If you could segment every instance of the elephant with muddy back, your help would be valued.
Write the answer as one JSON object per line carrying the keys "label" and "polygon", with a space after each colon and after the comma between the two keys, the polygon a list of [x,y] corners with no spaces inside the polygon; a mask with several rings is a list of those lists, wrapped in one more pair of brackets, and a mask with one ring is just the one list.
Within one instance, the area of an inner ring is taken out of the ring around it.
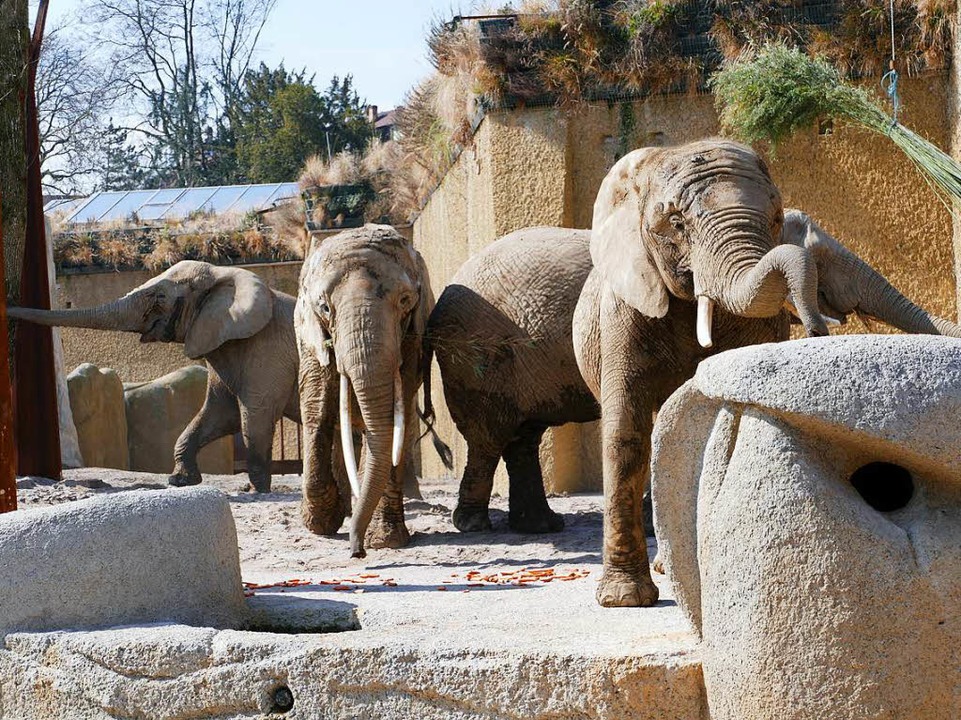
{"label": "elephant with muddy back", "polygon": [[297,356],[293,324],[294,298],[270,288],[261,278],[248,270],[216,266],[203,262],[183,260],[114,302],[86,309],[44,310],[15,307],[8,308],[9,317],[41,324],[139,333],[141,342],[181,342],[188,359],[205,359],[208,369],[207,394],[202,408],[185,429],[175,445],[174,468],[168,482],[176,487],[198,484],[202,481],[196,457],[202,447],[221,437],[242,432],[247,451],[249,479],[257,492],[269,492],[271,484],[271,455],[275,425],[282,416],[300,423],[300,410],[297,391]]}
{"label": "elephant with muddy back", "polygon": [[[425,327],[434,302],[424,261],[408,242],[390,226],[369,225],[328,238],[311,251],[302,268],[295,318],[300,365],[299,384],[304,443],[303,518],[308,528],[319,534],[335,534],[349,511],[346,488],[330,474],[332,442],[339,433],[351,491],[357,499],[349,524],[351,556],[365,557],[367,547],[401,547],[410,537],[404,521],[403,494],[404,475],[411,472],[410,450],[417,437],[416,393],[423,382],[428,383],[426,417],[430,418],[428,368],[431,360],[424,347]],[[364,441],[362,464],[358,470],[351,430],[361,431]]]}
{"label": "elephant with muddy back", "polygon": [[[602,605],[649,605],[658,598],[650,578],[641,503],[649,457],[652,416],[663,401],[693,373],[700,359],[729,348],[788,339],[790,314],[799,315],[809,334],[824,335],[827,323],[842,322],[850,313],[875,318],[905,331],[961,336],[961,327],[927,313],[899,293],[883,277],[797,209],[782,213],[780,196],[762,160],[751,149],[728,141],[708,140],[677,147],[639,149],[620,160],[605,178],[595,205],[594,231],[539,227],[517,231],[497,241],[465,264],[442,294],[428,326],[430,342],[436,352],[451,415],[469,447],[454,523],[462,532],[489,529],[488,507],[497,459],[504,457],[510,478],[510,522],[517,530],[557,530],[563,523],[546,505],[537,448],[546,427],[602,418],[605,507],[604,575],[596,596]],[[479,398],[490,398],[482,412]]]}

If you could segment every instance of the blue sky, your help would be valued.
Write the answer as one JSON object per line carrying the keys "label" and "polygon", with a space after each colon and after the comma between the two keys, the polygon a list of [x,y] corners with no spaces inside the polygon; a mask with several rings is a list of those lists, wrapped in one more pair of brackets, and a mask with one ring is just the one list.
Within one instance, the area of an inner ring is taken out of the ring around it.
{"label": "blue sky", "polygon": [[[352,74],[360,96],[384,111],[400,103],[406,91],[430,71],[424,39],[426,27],[435,15],[451,17],[461,10],[468,11],[474,0],[361,0],[280,0],[262,36],[258,58],[273,67],[283,61],[288,69],[297,70],[306,67],[309,74],[316,74],[316,84],[322,89],[332,75]],[[81,4],[81,0],[50,0],[50,20],[55,26],[66,22]]]}

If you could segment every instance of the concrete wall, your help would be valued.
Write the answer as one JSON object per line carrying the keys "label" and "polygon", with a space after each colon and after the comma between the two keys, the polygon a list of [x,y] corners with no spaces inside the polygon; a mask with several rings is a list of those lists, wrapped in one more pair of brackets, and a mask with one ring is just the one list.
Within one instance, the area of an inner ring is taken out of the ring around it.
{"label": "concrete wall", "polygon": [[[473,142],[445,178],[414,225],[414,243],[427,260],[437,296],[465,259],[498,237],[516,229],[537,224],[590,228],[594,200],[602,179],[619,156],[644,145],[672,145],[718,134],[719,126],[712,96],[658,96],[632,103],[591,105],[566,115],[553,108],[493,112],[484,119]],[[887,139],[850,127],[835,127],[831,135],[808,131],[782,146],[769,161],[787,206],[802,208],[849,247],[885,274],[897,287],[931,311],[954,320],[957,299],[951,217],[904,156]],[[561,428],[547,435],[541,453],[548,488],[555,491],[601,488],[600,455],[595,426]],[[941,147],[949,147],[958,133],[950,118],[961,116],[957,92],[951,92],[947,75],[902,80],[903,122]],[[438,429],[453,447],[458,478],[466,458],[466,446],[446,412],[436,364],[433,395],[438,412]],[[442,475],[442,467],[428,450],[423,451],[424,475]],[[856,319],[839,332],[891,331],[877,323],[868,328]],[[495,486],[503,492],[507,478],[501,465]]]}

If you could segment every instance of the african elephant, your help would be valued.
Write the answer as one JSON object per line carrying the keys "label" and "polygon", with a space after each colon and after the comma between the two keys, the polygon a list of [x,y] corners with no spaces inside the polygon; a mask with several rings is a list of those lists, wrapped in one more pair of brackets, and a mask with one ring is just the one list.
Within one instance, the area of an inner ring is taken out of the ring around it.
{"label": "african elephant", "polygon": [[[332,236],[313,249],[303,265],[295,314],[295,323],[300,364],[299,383],[304,442],[303,519],[309,530],[322,534],[336,533],[348,512],[344,491],[330,474],[332,441],[338,424],[351,491],[357,499],[349,526],[351,556],[365,557],[365,543],[371,547],[403,547],[409,540],[403,509],[403,476],[412,471],[405,461],[416,438],[416,395],[430,361],[424,350],[424,330],[434,302],[424,261],[408,242],[390,226],[368,225]],[[362,477],[358,472],[350,428],[363,431],[364,442]]]}
{"label": "african elephant", "polygon": [[174,449],[174,469],[168,480],[174,486],[196,485],[202,481],[196,458],[200,448],[221,437],[242,431],[248,454],[248,472],[252,486],[259,492],[269,492],[271,481],[271,453],[275,424],[283,415],[299,423],[300,409],[297,393],[297,355],[293,328],[294,298],[272,289],[254,273],[242,269],[219,267],[204,262],[181,261],[116,301],[93,308],[52,311],[12,307],[7,310],[10,317],[42,324],[141,333],[141,342],[183,342],[185,355],[192,359],[205,359],[208,367],[208,383],[205,404],[181,434]]}
{"label": "african elephant", "polygon": [[[692,373],[705,356],[740,346],[785,339],[789,333],[786,306],[798,315],[809,335],[824,335],[827,327],[819,305],[819,289],[827,312],[857,309],[913,331],[959,334],[961,327],[931,318],[897,293],[887,282],[801,215],[792,215],[788,224],[789,236],[804,235],[803,243],[782,243],[783,215],[780,196],[762,159],[750,148],[725,140],[706,140],[672,148],[648,148],[632,152],[620,160],[604,179],[595,203],[590,248],[594,267],[582,290],[573,318],[574,350],[583,378],[601,405],[605,505],[604,528],[604,571],[596,597],[605,606],[650,605],[659,595],[650,577],[641,502],[649,461],[653,413]],[[838,292],[819,287],[819,274],[827,283],[848,279],[848,290]],[[833,255],[838,268],[819,272],[817,262]]]}
{"label": "african elephant", "polygon": [[[600,407],[577,367],[572,336],[575,307],[591,269],[590,231],[555,228],[529,228],[506,235],[469,260],[458,272],[441,295],[429,321],[428,334],[441,371],[448,408],[469,449],[453,522],[462,532],[489,529],[488,507],[498,458],[504,456],[510,478],[510,524],[517,529],[551,530],[561,527],[560,517],[551,513],[544,498],[537,444],[545,427],[599,419]],[[961,327],[930,315],[903,296],[878,273],[798,210],[787,210],[780,241],[808,249],[817,267],[820,314],[841,322],[851,313],[876,318],[908,332],[961,335]],[[687,378],[699,358],[710,354],[699,348],[687,348],[694,357],[670,356],[667,351],[678,353],[672,334],[675,321],[671,315],[641,337],[657,348],[666,339],[664,368],[684,362],[675,377]],[[788,338],[787,322],[779,322],[774,332],[755,339],[749,336],[731,339],[730,346]],[[665,398],[676,379],[661,380],[655,364],[646,385],[662,387]],[[600,345],[595,341],[581,345],[582,354],[599,362]],[[672,309],[682,308],[680,298],[671,299]],[[688,304],[688,317],[695,315]]]}
{"label": "african elephant", "polygon": [[498,240],[463,264],[442,293],[428,323],[428,339],[440,367],[447,405],[455,424],[467,442],[468,454],[452,522],[463,532],[491,529],[488,510],[497,462],[503,456],[509,476],[509,527],[519,532],[546,532],[561,530],[564,519],[550,509],[545,495],[538,452],[542,436],[548,427],[597,419],[601,409],[581,377],[575,360],[571,332],[572,317],[581,289],[592,267],[589,249],[590,231],[542,227],[519,230]]}

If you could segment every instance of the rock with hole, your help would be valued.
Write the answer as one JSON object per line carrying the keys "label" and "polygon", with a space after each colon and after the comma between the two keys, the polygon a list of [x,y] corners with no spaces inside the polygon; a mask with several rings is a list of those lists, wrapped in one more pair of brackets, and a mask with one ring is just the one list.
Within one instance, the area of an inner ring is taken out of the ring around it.
{"label": "rock with hole", "polygon": [[849,336],[756,346],[726,353],[702,362],[695,377],[673,395],[661,410],[655,430],[652,477],[656,524],[662,556],[680,605],[701,637],[704,678],[711,720],[908,718],[926,720],[961,718],[961,392],[961,341],[930,336]]}

